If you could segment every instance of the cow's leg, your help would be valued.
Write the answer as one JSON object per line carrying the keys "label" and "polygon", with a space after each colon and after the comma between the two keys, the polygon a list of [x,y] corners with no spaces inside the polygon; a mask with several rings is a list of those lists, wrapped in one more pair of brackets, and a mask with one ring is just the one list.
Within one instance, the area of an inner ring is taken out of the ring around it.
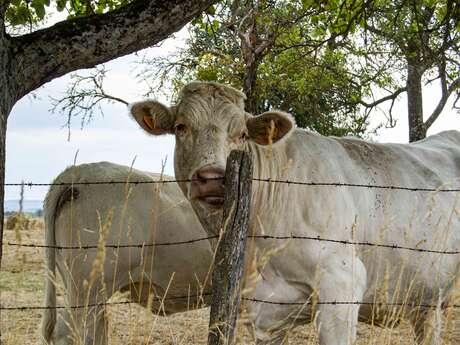
{"label": "cow's leg", "polygon": [[[99,279],[95,280],[89,291],[84,279],[78,280],[66,281],[66,304],[68,307],[60,313],[55,330],[56,339],[63,339],[61,344],[90,345],[106,345],[108,342],[108,324],[104,305],[110,297],[104,288],[109,283],[102,284]],[[65,342],[64,339],[71,338],[71,342]],[[82,277],[87,275],[80,274],[77,276]]]}
{"label": "cow's leg", "polygon": [[414,329],[416,343],[420,345],[440,345],[442,342],[441,336],[442,318],[442,310],[421,310],[416,313],[410,319]]}
{"label": "cow's leg", "polygon": [[70,328],[71,321],[73,317],[70,315],[68,311],[60,311],[57,315],[56,323],[55,326],[52,339],[52,345],[70,345],[74,344],[72,336],[72,332]]}
{"label": "cow's leg", "polygon": [[57,319],[51,342],[54,345],[104,345],[108,343],[107,340],[108,329],[107,320],[105,314],[105,308],[101,307],[94,307],[92,308],[88,308],[88,312],[69,309],[69,310],[62,311],[57,315]]}
{"label": "cow's leg", "polygon": [[56,331],[56,339],[63,342],[55,345],[67,344],[83,345],[104,345],[108,344],[108,324],[105,311],[105,307],[101,306],[85,308],[65,315],[58,324]]}
{"label": "cow's leg", "polygon": [[[288,327],[282,324],[288,322],[290,312],[285,308],[275,307],[272,305],[264,305],[256,308],[257,310],[257,315],[253,324],[256,343],[258,345],[281,345],[288,344]],[[281,320],[274,320],[274,315],[280,316],[284,314]],[[287,310],[280,310],[285,309]]]}
{"label": "cow's leg", "polygon": [[316,316],[316,322],[319,334],[319,341],[321,345],[348,345],[353,344],[356,338],[358,319],[359,303],[362,299],[365,291],[366,283],[366,271],[364,266],[360,259],[355,256],[353,259],[341,258],[337,259],[327,260],[322,267],[318,292],[318,304]]}
{"label": "cow's leg", "polygon": [[[252,325],[257,345],[279,345],[288,344],[288,332],[298,325],[305,323],[305,320],[310,320],[310,308],[302,305],[299,306],[298,303],[305,300],[305,291],[300,291],[294,286],[288,283],[283,279],[277,279],[273,277],[273,279],[259,281],[255,287],[254,301],[246,303],[249,318],[253,321]],[[280,305],[269,303],[278,301],[285,304]]]}
{"label": "cow's leg", "polygon": [[84,338],[85,340],[84,345],[104,345],[108,344],[108,324],[106,314],[106,307],[91,307],[86,316],[86,324]]}

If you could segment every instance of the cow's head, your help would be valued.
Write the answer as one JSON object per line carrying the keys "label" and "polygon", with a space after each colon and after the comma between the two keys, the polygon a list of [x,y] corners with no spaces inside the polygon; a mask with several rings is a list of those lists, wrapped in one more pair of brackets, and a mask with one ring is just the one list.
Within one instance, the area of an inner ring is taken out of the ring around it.
{"label": "cow's head", "polygon": [[245,95],[233,88],[215,83],[193,82],[184,87],[179,96],[179,102],[175,106],[168,107],[158,102],[149,100],[133,104],[131,108],[131,113],[134,118],[145,131],[153,135],[174,134],[176,138],[175,154],[174,161],[176,180],[194,180],[190,183],[184,182],[180,183],[180,187],[192,204],[202,221],[209,223],[204,218],[219,220],[224,197],[223,178],[225,171],[226,160],[231,150],[236,149],[248,149],[251,142],[257,145],[268,145],[275,144],[285,137],[293,128],[293,118],[288,114],[276,111],[267,112],[257,116],[253,116],[245,112],[244,105]]}

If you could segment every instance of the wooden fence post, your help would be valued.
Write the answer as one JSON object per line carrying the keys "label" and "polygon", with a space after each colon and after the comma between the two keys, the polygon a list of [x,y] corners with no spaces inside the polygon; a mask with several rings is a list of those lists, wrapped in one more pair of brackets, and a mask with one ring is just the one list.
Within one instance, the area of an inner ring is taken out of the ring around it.
{"label": "wooden fence post", "polygon": [[249,222],[252,178],[252,159],[249,153],[235,150],[231,152],[227,162],[225,180],[225,196],[222,228],[223,234],[217,249],[212,278],[212,287],[213,295],[211,305],[208,345],[230,345],[234,344],[236,322],[241,298],[240,294],[244,264],[244,256]]}

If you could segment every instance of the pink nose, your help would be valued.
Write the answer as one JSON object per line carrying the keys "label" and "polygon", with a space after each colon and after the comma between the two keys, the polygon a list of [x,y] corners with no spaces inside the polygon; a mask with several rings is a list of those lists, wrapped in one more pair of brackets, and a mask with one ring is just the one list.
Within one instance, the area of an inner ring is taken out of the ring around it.
{"label": "pink nose", "polygon": [[207,166],[196,171],[192,177],[191,190],[191,199],[197,199],[212,207],[222,207],[224,200],[224,177],[225,171],[220,168],[209,166]]}
{"label": "pink nose", "polygon": [[215,167],[209,166],[207,167],[202,168],[195,172],[194,176],[199,183],[207,183],[207,180],[212,180],[223,181],[224,176],[225,172],[223,169]]}

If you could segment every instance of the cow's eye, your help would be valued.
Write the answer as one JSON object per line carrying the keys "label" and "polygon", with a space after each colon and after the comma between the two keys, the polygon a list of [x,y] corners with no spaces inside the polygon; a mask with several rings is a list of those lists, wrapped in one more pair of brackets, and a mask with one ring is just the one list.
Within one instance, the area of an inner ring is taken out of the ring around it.
{"label": "cow's eye", "polygon": [[176,135],[181,135],[185,134],[186,130],[186,128],[185,124],[181,123],[176,123],[175,126],[175,131]]}

